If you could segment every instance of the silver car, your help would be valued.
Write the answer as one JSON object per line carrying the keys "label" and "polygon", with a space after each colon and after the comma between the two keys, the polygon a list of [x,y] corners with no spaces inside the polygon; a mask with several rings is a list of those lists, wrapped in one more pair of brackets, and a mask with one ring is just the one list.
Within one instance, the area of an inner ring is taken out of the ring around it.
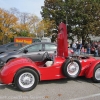
{"label": "silver car", "polygon": [[7,53],[0,54],[0,66],[2,67],[4,63],[5,63],[12,59],[20,57],[27,57],[34,61],[41,61],[42,59],[43,54],[47,51],[48,53],[52,55],[53,53],[54,55],[55,50],[56,52],[57,46],[55,43],[43,42],[37,42],[39,43],[34,43],[30,45],[24,46],[24,47],[19,49],[19,50]]}

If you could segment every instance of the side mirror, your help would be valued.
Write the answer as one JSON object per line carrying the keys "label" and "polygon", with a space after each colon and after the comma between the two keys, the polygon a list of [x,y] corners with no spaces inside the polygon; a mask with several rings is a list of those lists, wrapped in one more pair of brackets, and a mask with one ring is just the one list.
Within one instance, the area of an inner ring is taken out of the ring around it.
{"label": "side mirror", "polygon": [[25,49],[23,52],[23,53],[27,53],[29,51]]}

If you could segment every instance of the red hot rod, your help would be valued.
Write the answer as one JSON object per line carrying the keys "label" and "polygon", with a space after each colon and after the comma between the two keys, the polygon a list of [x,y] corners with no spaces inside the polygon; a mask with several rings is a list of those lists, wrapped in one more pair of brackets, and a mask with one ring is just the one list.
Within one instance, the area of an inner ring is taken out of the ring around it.
{"label": "red hot rod", "polygon": [[33,62],[31,59],[23,57],[14,59],[5,64],[0,71],[0,83],[3,84],[14,84],[17,88],[18,89],[22,91],[29,91],[36,87],[39,81],[46,80],[51,80],[65,78],[71,78],[73,79],[79,76],[84,76],[87,78],[92,78],[94,82],[100,82],[100,60],[98,60],[92,57],[84,56],[78,56],[68,57],[68,52],[67,29],[65,24],[64,23],[60,23],[58,30],[57,43],[57,54],[53,56],[48,55],[48,53],[46,52],[44,53],[42,61],[37,61]]}

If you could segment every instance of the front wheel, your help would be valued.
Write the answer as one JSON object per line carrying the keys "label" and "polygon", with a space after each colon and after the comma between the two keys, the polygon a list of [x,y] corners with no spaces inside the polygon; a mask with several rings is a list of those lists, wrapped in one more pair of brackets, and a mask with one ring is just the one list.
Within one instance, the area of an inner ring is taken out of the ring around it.
{"label": "front wheel", "polygon": [[67,59],[63,65],[62,68],[63,66],[63,74],[68,78],[74,79],[75,78],[78,76],[81,70],[81,65],[79,61],[75,59],[72,60],[68,59]]}
{"label": "front wheel", "polygon": [[95,67],[93,75],[93,81],[96,82],[100,82],[100,64],[99,64]]}
{"label": "front wheel", "polygon": [[38,74],[33,70],[28,68],[24,68],[24,69],[19,70],[16,75],[15,78],[14,82],[16,87],[20,90],[23,91],[29,91],[35,88],[38,83],[39,79]]}

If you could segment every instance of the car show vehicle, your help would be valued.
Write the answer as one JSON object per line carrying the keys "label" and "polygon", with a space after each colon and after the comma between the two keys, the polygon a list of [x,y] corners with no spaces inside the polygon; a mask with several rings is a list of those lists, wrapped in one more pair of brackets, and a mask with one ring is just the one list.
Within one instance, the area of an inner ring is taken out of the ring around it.
{"label": "car show vehicle", "polygon": [[10,61],[5,65],[4,65],[0,71],[0,82],[3,84],[14,84],[17,88],[18,89],[22,91],[29,91],[35,88],[37,85],[39,81],[48,80],[52,80],[64,78],[68,78],[73,79],[79,76],[84,76],[87,78],[92,78],[94,82],[100,82],[100,62],[99,58],[98,60],[93,57],[83,56],[77,56],[69,57],[68,54],[68,46],[67,35],[68,35],[66,26],[64,23],[60,23],[58,30],[57,43],[57,55],[53,55],[52,57],[46,52],[44,53],[42,57],[43,59],[40,61],[36,61],[36,62],[31,60],[31,59],[23,57],[17,58]]}

